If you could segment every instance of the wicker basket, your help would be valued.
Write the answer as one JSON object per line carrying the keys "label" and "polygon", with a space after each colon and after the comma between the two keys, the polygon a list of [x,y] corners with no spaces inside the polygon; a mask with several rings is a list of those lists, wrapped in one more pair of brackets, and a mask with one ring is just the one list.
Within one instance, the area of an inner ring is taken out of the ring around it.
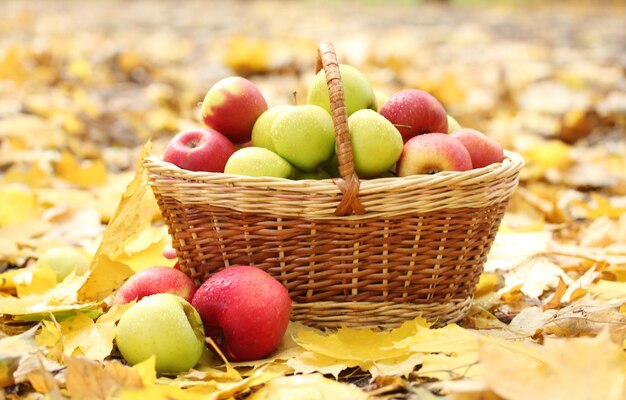
{"label": "wicker basket", "polygon": [[292,320],[321,328],[334,328],[342,326],[391,328],[419,315],[440,325],[460,320],[469,308],[480,273],[505,211],[509,198],[516,187],[523,160],[516,153],[507,152],[504,162],[465,172],[446,172],[430,175],[359,180],[354,172],[347,118],[337,60],[331,43],[321,42],[318,53],[317,69],[325,68],[335,125],[341,179],[297,180],[186,171],[151,155],[144,160],[152,187],[169,230],[183,271],[199,283],[218,270],[235,265],[254,265],[266,271],[283,283],[293,300]]}

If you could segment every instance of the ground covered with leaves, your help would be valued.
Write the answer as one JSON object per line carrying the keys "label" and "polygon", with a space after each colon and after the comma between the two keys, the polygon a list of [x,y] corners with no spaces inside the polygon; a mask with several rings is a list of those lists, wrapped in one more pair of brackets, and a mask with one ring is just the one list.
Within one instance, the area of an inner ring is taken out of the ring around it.
{"label": "ground covered with leaves", "polygon": [[[626,7],[618,1],[497,4],[488,8],[414,2],[169,1],[155,2],[6,2],[0,1],[0,380],[5,398],[157,399],[232,398],[277,399],[309,398],[380,399],[626,399],[626,139]],[[227,363],[210,350],[196,369],[177,376],[156,375],[153,359],[132,367],[123,362],[113,343],[115,325],[126,307],[110,306],[112,293],[133,273],[152,265],[173,265],[161,253],[171,242],[141,168],[135,167],[143,151],[159,154],[175,132],[201,126],[198,103],[215,80],[237,73],[256,82],[271,105],[304,101],[307,86],[313,76],[316,45],[321,38],[334,42],[341,62],[357,66],[383,93],[413,87],[432,92],[462,125],[482,130],[525,158],[519,189],[513,197],[485,267],[470,314],[460,323],[434,329],[419,317],[390,332],[346,329],[325,333],[294,324],[273,357],[248,364]],[[90,273],[56,282],[54,272],[33,265],[44,250],[62,244],[77,246],[92,259]]]}

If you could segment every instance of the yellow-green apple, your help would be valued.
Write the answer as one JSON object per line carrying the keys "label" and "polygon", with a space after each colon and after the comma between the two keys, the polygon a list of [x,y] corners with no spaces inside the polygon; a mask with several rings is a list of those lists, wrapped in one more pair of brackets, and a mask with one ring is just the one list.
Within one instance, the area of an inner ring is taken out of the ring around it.
{"label": "yellow-green apple", "polygon": [[373,110],[363,109],[355,112],[348,119],[351,141],[354,165],[355,170],[358,176],[362,178],[372,178],[380,175],[396,164],[403,150],[403,139],[400,133],[393,124],[380,114]]}
{"label": "yellow-green apple", "polygon": [[60,282],[64,280],[70,273],[74,271],[76,275],[84,275],[89,269],[90,261],[82,251],[73,247],[65,246],[54,247],[47,250],[39,257],[35,265],[38,268],[46,265],[52,269],[56,274],[57,281]]}
{"label": "yellow-green apple", "polygon": [[229,360],[236,361],[246,361],[258,359],[268,356],[278,347],[287,328],[291,311],[291,301],[287,291],[282,284],[266,272],[253,266],[232,266],[224,269],[209,277],[197,290],[192,303],[202,318],[207,336],[211,337]]}
{"label": "yellow-green apple", "polygon": [[473,168],[481,168],[494,163],[502,162],[504,158],[504,152],[503,148],[498,142],[476,130],[468,128],[463,128],[452,133],[451,135],[462,143],[468,151],[471,157]]}
{"label": "yellow-green apple", "polygon": [[294,172],[292,165],[279,155],[265,148],[257,147],[246,147],[238,150],[230,157],[225,167],[224,172],[230,174],[243,175],[257,177],[263,176],[267,177],[290,178]]}
{"label": "yellow-green apple", "polygon": [[448,127],[447,133],[451,133],[456,131],[462,128],[461,126],[456,119],[449,115],[447,115]]}
{"label": "yellow-green apple", "polygon": [[374,89],[375,98],[376,104],[376,111],[379,112],[384,104],[389,98],[389,96],[385,93],[377,89]]}
{"label": "yellow-green apple", "polygon": [[331,178],[336,178],[340,176],[339,167],[339,163],[337,154],[335,153],[329,160],[322,164],[321,169],[322,169],[327,173],[328,173]]}
{"label": "yellow-green apple", "polygon": [[123,314],[118,323],[115,336],[118,349],[124,358],[129,364],[134,365],[143,361],[154,355],[156,371],[166,373],[175,373],[187,371],[195,366],[199,360],[205,348],[205,335],[202,321],[198,313],[191,304],[181,297],[167,293],[160,293],[145,297],[132,306]]}
{"label": "yellow-green apple", "polygon": [[276,153],[284,158],[295,167],[304,171],[314,171],[323,163],[332,157],[335,146],[335,133],[332,119],[329,113],[319,106],[313,105],[298,105],[284,111],[277,116],[272,126],[272,140]]}
{"label": "yellow-green apple", "polygon": [[466,171],[472,169],[472,164],[470,154],[460,141],[446,133],[430,133],[416,136],[405,143],[402,153],[396,167],[396,174],[401,177],[419,174],[434,174],[443,171]]}
{"label": "yellow-green apple", "polygon": [[202,103],[202,115],[205,125],[210,128],[214,129],[228,137],[234,143],[243,143],[250,140],[253,126],[258,117],[268,108],[266,100],[256,85],[249,80],[242,77],[233,76],[222,79],[215,83],[206,94]]}
{"label": "yellow-green apple", "polygon": [[304,171],[296,170],[293,179],[300,180],[311,179],[315,180],[326,179],[331,179],[330,175],[322,168],[318,168],[317,170],[311,171]]}
{"label": "yellow-green apple", "polygon": [[235,151],[235,147],[231,141],[219,132],[211,129],[198,129],[189,131],[182,132],[173,137],[168,144],[163,155],[163,160],[174,164],[183,169],[192,171],[223,172],[226,163],[228,159]]}
{"label": "yellow-green apple", "polygon": [[[342,63],[339,68],[344,91],[344,97],[348,116],[358,110],[367,108],[376,109],[376,97],[372,88],[366,77],[356,68]],[[324,70],[320,70],[315,76],[308,89],[307,98],[307,103],[316,105],[321,107],[330,113],[330,102],[326,78]]]}
{"label": "yellow-green apple", "polygon": [[406,89],[393,94],[385,103],[380,110],[380,113],[397,127],[401,134],[405,143],[414,136],[426,133],[444,132],[448,132],[447,113],[443,106],[435,97],[428,93],[417,89]]}
{"label": "yellow-green apple", "polygon": [[272,140],[272,125],[277,116],[284,111],[292,107],[291,105],[279,105],[270,108],[261,114],[256,121],[253,127],[251,141],[252,146],[265,148],[274,152],[275,150]]}
{"label": "yellow-green apple", "polygon": [[155,266],[140,271],[133,275],[121,286],[117,292],[113,302],[115,304],[124,304],[136,300],[141,300],[143,297],[159,293],[168,293],[180,296],[190,303],[196,290],[196,286],[192,279],[179,270],[171,267]]}

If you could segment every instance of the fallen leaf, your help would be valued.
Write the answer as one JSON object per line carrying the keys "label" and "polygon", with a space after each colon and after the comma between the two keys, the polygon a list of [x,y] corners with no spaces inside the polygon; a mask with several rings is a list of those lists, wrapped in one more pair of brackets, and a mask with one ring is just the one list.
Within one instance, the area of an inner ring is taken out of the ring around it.
{"label": "fallen leaf", "polygon": [[93,160],[80,162],[69,152],[66,151],[61,154],[61,157],[57,164],[55,169],[57,176],[65,180],[82,188],[87,188],[100,186],[106,183],[107,177],[106,167],[102,160]]}
{"label": "fallen leaf", "polygon": [[313,400],[326,399],[364,400],[370,398],[364,391],[353,385],[340,383],[336,381],[324,377],[320,374],[311,374],[309,375],[299,375],[280,377],[270,381],[248,398],[251,400],[286,400],[296,399],[305,400],[309,399]]}
{"label": "fallen leaf", "polygon": [[133,369],[124,365],[117,361],[102,363],[79,357],[66,357],[65,362],[67,369],[66,385],[68,394],[72,398],[78,398],[86,400],[107,400],[118,395],[123,388],[139,388],[143,387],[143,382],[141,376]]}
{"label": "fallen leaf", "polygon": [[509,344],[505,346],[498,342],[482,340],[480,348],[480,359],[485,369],[484,378],[489,388],[504,398],[514,400],[537,399],[564,400],[579,399],[618,400],[626,398],[626,356],[621,347],[610,340],[609,335],[605,332],[593,338],[557,339],[547,339],[541,351],[533,351]]}

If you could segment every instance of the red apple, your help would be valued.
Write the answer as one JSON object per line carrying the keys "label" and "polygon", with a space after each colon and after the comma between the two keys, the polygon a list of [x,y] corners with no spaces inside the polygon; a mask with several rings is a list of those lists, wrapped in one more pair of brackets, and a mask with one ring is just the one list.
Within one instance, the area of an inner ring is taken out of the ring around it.
{"label": "red apple", "polygon": [[251,140],[252,129],[257,119],[268,107],[263,95],[254,83],[242,77],[228,77],[217,82],[208,91],[202,103],[202,114],[204,122],[207,126],[220,132],[230,139],[233,143],[243,143]]}
{"label": "red apple", "polygon": [[433,96],[426,92],[416,89],[406,89],[393,94],[383,105],[380,110],[381,114],[396,126],[400,132],[405,142],[417,135],[435,132],[448,132],[448,121],[446,111],[441,103]]}
{"label": "red apple", "polygon": [[144,297],[159,293],[168,293],[179,296],[190,302],[193,298],[196,288],[195,282],[184,273],[177,269],[169,267],[160,267],[158,266],[145,269],[138,272],[130,278],[121,286],[116,295],[113,302],[115,304],[124,304],[136,299],[138,301]]}
{"label": "red apple", "polygon": [[445,133],[429,133],[414,137],[405,143],[403,149],[402,153],[396,167],[396,172],[399,177],[418,174],[432,174],[443,171],[466,171],[472,169],[472,164],[470,154],[460,141],[453,137]]}
{"label": "red apple", "polygon": [[278,347],[287,328],[291,311],[291,300],[285,287],[277,280],[263,270],[250,266],[234,266],[222,270],[213,275],[199,287],[192,301],[192,305],[197,309],[203,321],[206,335],[212,337],[228,359],[234,361],[248,361],[262,358],[269,355]]}
{"label": "red apple", "polygon": [[174,164],[181,168],[192,171],[223,172],[225,165],[229,158],[235,151],[235,146],[223,135],[215,130],[207,129],[199,129],[190,131],[182,132],[172,138],[166,148],[163,156],[163,160]]}
{"label": "red apple", "polygon": [[468,151],[471,157],[473,168],[481,168],[494,163],[502,162],[504,158],[504,151],[501,145],[496,141],[488,137],[482,133],[476,130],[468,128],[463,128],[452,133],[451,135],[460,141]]}

